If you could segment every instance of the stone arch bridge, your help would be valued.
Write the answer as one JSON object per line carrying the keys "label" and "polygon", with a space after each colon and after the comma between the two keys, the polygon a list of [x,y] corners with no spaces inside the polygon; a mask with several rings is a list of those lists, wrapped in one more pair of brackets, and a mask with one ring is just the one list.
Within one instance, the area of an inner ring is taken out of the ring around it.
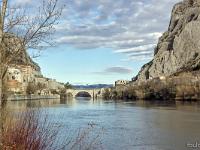
{"label": "stone arch bridge", "polygon": [[91,98],[95,99],[93,98],[101,97],[104,90],[104,88],[100,88],[102,89],[67,89],[66,94],[70,94],[74,97],[76,97],[79,93],[84,92],[88,93],[91,97]]}

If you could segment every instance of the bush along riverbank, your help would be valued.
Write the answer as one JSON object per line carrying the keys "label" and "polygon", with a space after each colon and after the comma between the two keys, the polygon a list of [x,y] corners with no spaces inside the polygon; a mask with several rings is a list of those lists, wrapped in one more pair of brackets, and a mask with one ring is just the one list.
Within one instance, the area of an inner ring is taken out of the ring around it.
{"label": "bush along riverbank", "polygon": [[[1,137],[0,144],[0,149],[3,150],[78,150],[76,149],[87,150],[102,149],[101,138],[103,134],[103,130],[99,130],[95,125],[88,125],[88,127],[77,129],[78,130],[73,132],[60,122],[56,122],[48,113],[42,110],[38,109],[27,109],[19,110],[16,112],[12,112],[4,108],[0,110],[1,115],[0,118],[0,139]],[[67,135],[64,137],[60,135]]]}
{"label": "bush along riverbank", "polygon": [[103,95],[104,100],[108,99],[119,100],[117,99],[124,100],[152,100],[169,101],[171,100],[176,101],[174,100],[181,101],[199,101],[200,99],[200,79],[199,72],[181,72],[183,73],[178,73],[172,76],[160,79],[161,78],[156,78],[149,80],[145,82],[141,82],[139,83],[133,82],[124,86],[117,86],[113,88],[109,89],[106,89]]}

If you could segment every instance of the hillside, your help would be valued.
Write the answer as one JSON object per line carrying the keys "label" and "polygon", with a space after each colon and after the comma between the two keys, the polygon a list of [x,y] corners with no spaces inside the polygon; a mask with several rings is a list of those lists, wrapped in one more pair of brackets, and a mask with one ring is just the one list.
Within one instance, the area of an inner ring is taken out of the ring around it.
{"label": "hillside", "polygon": [[[26,48],[20,48],[23,47],[19,44],[20,42],[20,38],[15,36],[15,35],[8,33],[7,32],[4,38],[4,43],[5,47],[4,45],[6,51],[5,58],[6,56],[6,60],[12,60],[8,63],[10,64],[21,65],[29,65],[36,69],[39,73],[40,72],[40,68],[38,64],[32,60],[32,59],[29,55],[26,50]],[[16,51],[17,49],[17,53]]]}
{"label": "hillside", "polygon": [[137,81],[143,81],[154,78],[162,76],[169,76],[179,72],[200,70],[200,12],[200,0],[185,0],[176,4],[173,8],[171,16],[171,20],[168,29],[160,38],[158,42],[157,46],[154,51],[154,56],[153,60],[143,66],[136,78]]}

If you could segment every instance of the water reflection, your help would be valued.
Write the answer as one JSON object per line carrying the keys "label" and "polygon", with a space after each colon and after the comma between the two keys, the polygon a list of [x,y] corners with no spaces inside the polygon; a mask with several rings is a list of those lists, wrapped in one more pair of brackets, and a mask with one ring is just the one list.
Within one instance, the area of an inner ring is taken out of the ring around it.
{"label": "water reflection", "polygon": [[77,97],[74,99],[75,98],[61,99],[39,100],[19,101],[10,101],[7,103],[7,107],[12,108],[18,109],[22,109],[36,107],[51,107],[68,106],[72,107],[77,105],[78,104],[84,103],[88,105],[92,105],[94,106],[100,104],[108,105],[110,104],[114,106],[137,107],[142,107],[146,109],[164,109],[171,110],[169,109],[175,110],[194,111],[200,111],[200,102],[193,102],[169,101],[171,102],[163,101],[119,101],[114,101],[112,100],[108,101],[98,100],[94,100],[88,97]]}
{"label": "water reflection", "polygon": [[77,97],[74,99],[78,100],[89,101],[93,99],[90,97]]}
{"label": "water reflection", "polygon": [[18,109],[22,109],[36,107],[52,107],[56,106],[60,104],[63,105],[67,105],[72,106],[74,105],[76,101],[75,101],[71,99],[68,100],[64,99],[52,99],[48,100],[37,100],[21,101],[9,101],[7,105],[7,107],[12,108]]}
{"label": "water reflection", "polygon": [[167,149],[172,150],[182,150],[187,149],[186,144],[189,142],[193,143],[200,140],[200,104],[192,102],[162,102],[142,101],[128,102],[120,101],[118,102],[87,99],[75,99],[61,100],[57,99],[55,100],[25,101],[17,101],[9,102],[8,107],[15,109],[38,107],[44,109],[54,118],[56,123],[60,122],[64,125],[70,125],[72,129],[77,129],[81,127],[86,127],[90,121],[105,129],[105,134],[103,137],[102,142],[105,149],[128,150],[136,149],[141,150],[141,149],[148,150],[154,149],[157,150],[163,150]]}

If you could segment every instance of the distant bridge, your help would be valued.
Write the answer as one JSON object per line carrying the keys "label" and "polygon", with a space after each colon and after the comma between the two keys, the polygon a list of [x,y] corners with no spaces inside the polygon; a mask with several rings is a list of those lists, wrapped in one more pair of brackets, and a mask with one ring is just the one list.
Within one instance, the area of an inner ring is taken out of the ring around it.
{"label": "distant bridge", "polygon": [[102,89],[67,89],[66,94],[70,94],[74,97],[75,97],[80,93],[84,92],[88,93],[91,97],[91,98],[95,99],[93,98],[101,97],[104,90],[104,88],[100,88]]}

